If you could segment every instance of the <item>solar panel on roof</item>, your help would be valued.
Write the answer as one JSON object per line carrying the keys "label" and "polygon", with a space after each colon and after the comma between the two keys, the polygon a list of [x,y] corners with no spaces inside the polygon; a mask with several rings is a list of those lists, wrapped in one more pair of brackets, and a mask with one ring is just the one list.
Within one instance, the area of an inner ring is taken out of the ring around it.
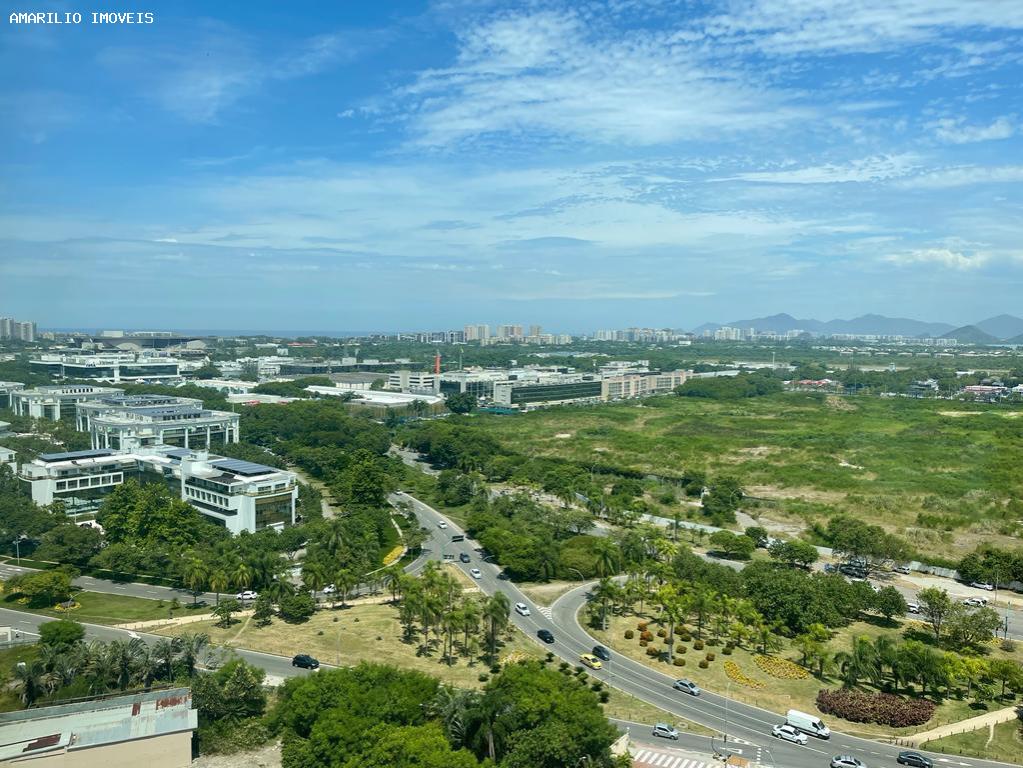
{"label": "solar panel on roof", "polygon": [[264,465],[237,459],[224,459],[211,462],[212,465],[220,469],[246,476],[253,475],[258,475],[276,471],[274,468]]}
{"label": "solar panel on roof", "polygon": [[39,458],[44,461],[56,461],[76,459],[105,457],[114,455],[114,452],[110,450],[85,450],[71,452],[39,454]]}

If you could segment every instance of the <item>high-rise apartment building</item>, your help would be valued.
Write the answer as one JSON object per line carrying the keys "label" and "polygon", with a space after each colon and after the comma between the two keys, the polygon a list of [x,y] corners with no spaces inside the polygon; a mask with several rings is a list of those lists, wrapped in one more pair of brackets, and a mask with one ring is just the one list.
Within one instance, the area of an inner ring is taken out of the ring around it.
{"label": "high-rise apartment building", "polygon": [[498,326],[497,337],[503,339],[521,339],[523,336],[523,325],[506,324]]}
{"label": "high-rise apartment building", "polygon": [[36,323],[28,321],[19,321],[13,318],[8,317],[0,318],[0,340],[5,339],[12,339],[27,342],[35,342],[38,332]]}

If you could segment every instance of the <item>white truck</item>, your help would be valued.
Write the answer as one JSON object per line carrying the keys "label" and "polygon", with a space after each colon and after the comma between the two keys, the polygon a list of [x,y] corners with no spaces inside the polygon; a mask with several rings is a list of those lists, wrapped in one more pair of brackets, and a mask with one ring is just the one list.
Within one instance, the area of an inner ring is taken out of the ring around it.
{"label": "white truck", "polygon": [[788,710],[786,717],[786,723],[812,736],[823,739],[829,739],[831,734],[829,729],[818,716],[795,710]]}

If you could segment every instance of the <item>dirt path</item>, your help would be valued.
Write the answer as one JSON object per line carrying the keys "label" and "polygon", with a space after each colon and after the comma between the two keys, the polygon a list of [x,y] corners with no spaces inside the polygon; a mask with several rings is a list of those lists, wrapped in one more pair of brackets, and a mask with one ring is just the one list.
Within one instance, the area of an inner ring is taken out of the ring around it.
{"label": "dirt path", "polygon": [[275,743],[259,749],[227,755],[210,755],[200,756],[191,764],[191,768],[281,768],[281,752],[279,744]]}
{"label": "dirt path", "polygon": [[310,476],[305,471],[298,467],[293,465],[288,465],[287,469],[297,475],[302,482],[315,488],[321,493],[321,508],[324,518],[330,519],[334,517],[339,511],[330,503],[331,493],[323,482]]}

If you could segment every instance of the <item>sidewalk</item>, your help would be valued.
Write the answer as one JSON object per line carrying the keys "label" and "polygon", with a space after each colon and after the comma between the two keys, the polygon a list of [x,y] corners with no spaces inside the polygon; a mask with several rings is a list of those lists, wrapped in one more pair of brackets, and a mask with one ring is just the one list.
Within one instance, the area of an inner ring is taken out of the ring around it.
{"label": "sidewalk", "polygon": [[907,737],[898,739],[898,743],[918,747],[929,741],[952,735],[986,728],[1016,719],[1018,715],[1018,708],[1013,706],[991,712],[972,718],[942,726]]}

